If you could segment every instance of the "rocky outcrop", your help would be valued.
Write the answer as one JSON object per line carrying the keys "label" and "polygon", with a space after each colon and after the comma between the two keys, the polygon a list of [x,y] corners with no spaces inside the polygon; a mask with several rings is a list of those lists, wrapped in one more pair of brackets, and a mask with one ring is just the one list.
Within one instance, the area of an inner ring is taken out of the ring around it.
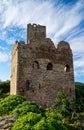
{"label": "rocky outcrop", "polygon": [[0,130],[11,130],[12,125],[14,122],[18,117],[17,113],[16,115],[14,115],[7,117],[0,117]]}

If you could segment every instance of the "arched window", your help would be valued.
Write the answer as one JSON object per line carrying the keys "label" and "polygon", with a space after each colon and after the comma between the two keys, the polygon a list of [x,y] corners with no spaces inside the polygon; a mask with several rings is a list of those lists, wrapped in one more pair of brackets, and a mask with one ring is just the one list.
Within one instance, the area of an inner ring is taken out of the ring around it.
{"label": "arched window", "polygon": [[70,69],[69,65],[65,65],[64,70],[65,72],[69,72],[70,70]]}
{"label": "arched window", "polygon": [[39,69],[39,65],[38,61],[34,61],[33,66],[34,69]]}
{"label": "arched window", "polygon": [[53,65],[50,63],[48,63],[47,68],[47,70],[52,70],[53,69]]}

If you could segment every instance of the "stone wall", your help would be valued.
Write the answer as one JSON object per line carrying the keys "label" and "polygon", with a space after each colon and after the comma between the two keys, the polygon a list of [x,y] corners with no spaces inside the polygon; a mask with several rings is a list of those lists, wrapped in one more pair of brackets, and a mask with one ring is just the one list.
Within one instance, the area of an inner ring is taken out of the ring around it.
{"label": "stone wall", "polygon": [[[11,76],[11,94],[17,94],[27,97],[25,98],[32,101],[33,100],[37,102],[37,103],[48,107],[52,105],[53,104],[57,94],[58,90],[64,90],[70,98],[74,98],[75,96],[74,74],[73,67],[73,59],[72,52],[68,43],[63,41],[59,42],[56,48],[51,40],[51,39],[45,37],[45,35],[41,37],[40,32],[40,39],[39,36],[33,39],[31,36],[31,35],[33,32],[33,27],[36,30],[40,30],[39,28],[41,27],[42,29],[42,26],[32,25],[28,25],[30,26],[28,31],[30,35],[29,36],[30,42],[26,44],[23,42],[21,41],[17,43],[19,44],[15,44],[12,54],[12,68],[13,68],[15,68],[16,71],[14,73],[13,69],[12,70],[13,79]],[[43,25],[44,35],[45,33],[45,28]],[[15,55],[13,54],[14,52],[15,54]]]}
{"label": "stone wall", "polygon": [[18,43],[16,42],[13,49],[12,53],[11,66],[11,78],[10,87],[11,85],[10,90],[10,94],[16,94],[17,92],[17,77],[18,63]]}
{"label": "stone wall", "polygon": [[33,24],[34,25],[28,24],[27,27],[28,27],[27,32],[27,43],[29,43],[37,39],[42,39],[46,38],[46,27],[44,26]]}

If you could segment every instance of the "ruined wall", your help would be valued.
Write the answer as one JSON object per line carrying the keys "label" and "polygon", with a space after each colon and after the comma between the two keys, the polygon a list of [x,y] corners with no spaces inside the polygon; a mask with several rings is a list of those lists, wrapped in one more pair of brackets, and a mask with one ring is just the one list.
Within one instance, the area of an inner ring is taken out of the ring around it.
{"label": "ruined wall", "polygon": [[[30,33],[29,37],[30,41],[27,45],[23,42],[18,42],[18,69],[16,68],[18,70],[17,77],[17,81],[15,80],[13,81],[13,77],[11,80],[11,82],[14,82],[15,81],[17,85],[17,94],[19,94],[25,96],[26,98],[27,99],[32,101],[33,100],[40,104],[44,106],[51,106],[54,102],[54,100],[58,91],[63,89],[67,94],[70,98],[74,98],[75,96],[74,76],[73,69],[73,59],[72,52],[68,43],[63,41],[59,42],[56,48],[51,40],[51,39],[45,37],[45,35],[41,37],[41,35],[39,34],[40,36],[33,39],[31,33],[32,35],[33,31],[31,28],[30,31],[28,30]],[[37,30],[41,30],[37,28],[40,26],[36,26],[32,25],[34,29]],[[42,33],[44,29],[44,35],[45,33],[45,28],[43,25],[43,28]],[[14,89],[11,90],[13,90],[12,93],[13,94]],[[11,84],[11,88],[13,87]],[[17,66],[12,66],[15,67]]]}
{"label": "ruined wall", "polygon": [[45,38],[46,38],[46,27],[44,26],[33,24],[34,25],[28,24],[27,27],[28,28],[27,31],[27,43],[29,43],[37,39],[41,40]]}
{"label": "ruined wall", "polygon": [[11,65],[11,78],[10,87],[11,85],[10,90],[10,94],[17,94],[17,83],[18,73],[17,75],[18,69],[18,43],[16,42],[13,48],[12,52]]}

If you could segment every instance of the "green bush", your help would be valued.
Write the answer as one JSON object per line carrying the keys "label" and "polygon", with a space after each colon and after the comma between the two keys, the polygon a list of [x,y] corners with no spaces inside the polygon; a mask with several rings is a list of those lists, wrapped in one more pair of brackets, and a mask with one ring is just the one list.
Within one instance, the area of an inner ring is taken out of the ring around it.
{"label": "green bush", "polygon": [[30,113],[26,113],[28,114],[20,117],[19,117],[13,125],[12,130],[31,130],[32,129],[32,125],[33,126],[38,122],[40,122],[38,121],[42,118],[41,114],[40,114],[29,112]]}
{"label": "green bush", "polygon": [[8,94],[10,90],[10,81],[3,81],[5,82],[0,82],[0,98],[5,97],[7,94],[8,96]]}
{"label": "green bush", "polygon": [[76,82],[75,84],[76,96],[77,100],[79,98],[84,98],[84,83]]}
{"label": "green bush", "polygon": [[[48,126],[47,126],[45,117],[42,117],[44,118],[40,118],[42,119],[34,125],[32,129],[33,130],[48,130]],[[53,130],[53,129],[52,128],[52,130]]]}
{"label": "green bush", "polygon": [[60,130],[67,130],[67,128],[66,127],[62,125],[61,120],[61,116],[57,115],[54,115],[56,114],[52,112],[52,113],[47,112],[45,115],[45,117],[44,117],[40,114],[29,112],[27,114],[19,117],[13,125],[12,130],[57,130],[55,129]]}
{"label": "green bush", "polygon": [[[12,130],[52,130],[50,129],[55,130],[55,129],[62,130],[66,130],[66,128],[62,125],[61,121],[62,119],[62,115],[60,114],[55,114],[54,112],[50,112],[46,110],[42,109],[43,108],[37,105],[37,104],[33,102],[26,101],[16,107],[12,112],[14,115],[14,113],[18,113],[20,115],[16,122],[13,125]],[[41,118],[38,118],[39,117]]]}
{"label": "green bush", "polygon": [[55,103],[53,107],[54,110],[62,114],[64,117],[69,116],[70,116],[72,111],[74,111],[73,107],[74,109],[73,103],[74,102],[70,101],[64,91],[59,91],[56,98]]}
{"label": "green bush", "polygon": [[13,95],[9,96],[5,98],[0,101],[0,116],[5,115],[11,114],[9,113],[12,112],[18,105],[23,103],[25,100],[26,99],[22,97],[17,95]]}
{"label": "green bush", "polygon": [[27,114],[27,112],[41,113],[44,114],[45,110],[43,109],[42,108],[42,107],[38,105],[34,102],[24,101],[26,102],[24,102],[16,107],[13,111],[12,114],[19,113],[17,114],[22,115]]}
{"label": "green bush", "polygon": [[45,114],[46,118],[48,119],[49,118],[53,118],[53,119],[61,121],[63,119],[62,114],[58,113],[50,112],[47,111]]}
{"label": "green bush", "polygon": [[84,83],[77,82],[75,83],[76,97],[76,112],[84,112]]}
{"label": "green bush", "polygon": [[53,130],[57,130],[55,129],[60,130],[66,130],[67,128],[66,127],[62,125],[62,120],[63,118],[61,114],[59,113],[57,114],[53,112],[46,112],[46,118],[47,116],[46,122],[49,127],[48,129],[51,130],[52,129]]}
{"label": "green bush", "polygon": [[55,129],[60,130],[67,130],[67,128],[66,127],[62,125],[61,121],[62,117],[60,114],[56,115],[56,114],[52,112],[48,113],[50,112],[46,112],[46,116],[41,118],[41,119],[38,123],[33,126],[32,130],[57,130]]}
{"label": "green bush", "polygon": [[74,127],[75,129],[82,130],[82,125],[81,125],[79,120],[78,120],[74,122]]}

